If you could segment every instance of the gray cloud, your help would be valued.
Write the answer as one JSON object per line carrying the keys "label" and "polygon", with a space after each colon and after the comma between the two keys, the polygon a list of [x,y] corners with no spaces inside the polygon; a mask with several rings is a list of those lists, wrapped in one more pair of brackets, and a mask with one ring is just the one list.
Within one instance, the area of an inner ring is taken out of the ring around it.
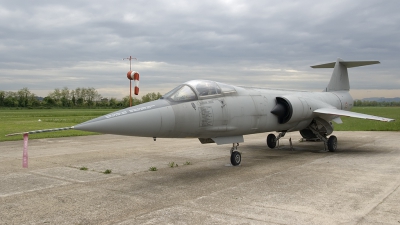
{"label": "gray cloud", "polygon": [[141,72],[141,90],[161,91],[173,88],[177,84],[193,79],[209,79],[241,85],[307,89],[324,89],[332,70],[313,70],[308,66],[334,61],[339,57],[348,60],[380,60],[382,64],[369,67],[350,69],[351,87],[358,89],[399,89],[400,14],[396,13],[400,5],[397,0],[381,1],[304,1],[215,1],[69,1],[65,2],[43,1],[0,1],[0,75],[2,79],[0,90],[15,90],[25,87],[35,90],[49,90],[66,86],[71,88],[92,86],[104,90],[121,90],[107,93],[121,98],[127,82],[125,75],[129,64],[121,59],[132,55],[140,60],[133,62],[134,69]]}

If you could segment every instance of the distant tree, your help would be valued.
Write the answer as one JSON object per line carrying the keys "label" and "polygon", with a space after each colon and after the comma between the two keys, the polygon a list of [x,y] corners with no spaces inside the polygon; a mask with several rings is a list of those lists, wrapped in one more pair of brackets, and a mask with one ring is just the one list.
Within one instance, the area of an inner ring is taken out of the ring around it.
{"label": "distant tree", "polygon": [[143,103],[140,99],[134,98],[133,99],[132,104],[133,106],[138,105]]}
{"label": "distant tree", "polygon": [[31,93],[27,87],[25,87],[21,89],[17,92],[18,100],[18,106],[21,107],[27,107],[29,104],[28,100],[28,96],[32,95],[31,94]]}
{"label": "distant tree", "polygon": [[118,103],[117,99],[115,98],[111,98],[109,101],[109,106],[113,108],[116,108]]}
{"label": "distant tree", "polygon": [[354,106],[362,106],[362,101],[361,100],[358,100],[354,101]]}
{"label": "distant tree", "polygon": [[83,105],[83,100],[81,88],[77,87],[79,88],[76,88],[74,92],[75,102],[74,104],[77,106],[79,106]]}
{"label": "distant tree", "polygon": [[44,97],[42,104],[46,106],[51,107],[57,106],[56,101],[52,98],[49,96],[45,96],[47,97]]}
{"label": "distant tree", "polygon": [[84,99],[81,97],[77,99],[76,104],[78,106],[83,106],[84,104]]}
{"label": "distant tree", "polygon": [[9,107],[18,107],[19,104],[18,97],[17,93],[9,91],[7,92],[5,92],[4,106]]}
{"label": "distant tree", "polygon": [[0,91],[0,107],[3,106],[4,106],[5,98],[5,91]]}
{"label": "distant tree", "polygon": [[158,99],[162,97],[162,95],[158,92],[159,93],[151,92],[153,93],[149,93],[143,96],[142,97],[142,103],[153,101]]}
{"label": "distant tree", "polygon": [[123,107],[129,107],[130,105],[130,99],[129,101],[130,97],[131,96],[126,96],[122,99],[122,103],[121,101]]}
{"label": "distant tree", "polygon": [[87,89],[85,89],[86,95],[86,101],[88,106],[94,106],[96,102],[102,101],[101,100],[101,96],[97,91],[97,90],[92,87],[91,87]]}
{"label": "distant tree", "polygon": [[49,97],[53,100],[52,104],[55,106],[62,106],[62,93],[60,89],[59,88],[55,88],[54,91],[49,93],[48,96]]}
{"label": "distant tree", "polygon": [[72,93],[71,103],[72,101],[72,106],[76,106],[76,105],[75,91],[74,90],[70,91],[72,92],[71,95]]}
{"label": "distant tree", "polygon": [[109,99],[107,98],[101,98],[101,100],[96,102],[96,107],[108,107],[109,105]]}
{"label": "distant tree", "polygon": [[60,97],[61,104],[63,107],[67,107],[71,106],[70,91],[67,87],[65,87],[60,91],[61,99]]}
{"label": "distant tree", "polygon": [[36,107],[40,106],[40,101],[39,101],[37,96],[33,93],[31,93],[28,97],[29,106]]}

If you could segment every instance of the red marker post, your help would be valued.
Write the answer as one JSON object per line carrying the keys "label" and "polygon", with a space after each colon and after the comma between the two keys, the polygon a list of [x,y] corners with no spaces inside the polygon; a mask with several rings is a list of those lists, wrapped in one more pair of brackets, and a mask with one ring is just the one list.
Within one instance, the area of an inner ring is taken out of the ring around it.
{"label": "red marker post", "polygon": [[22,164],[23,168],[28,168],[28,133],[24,133],[23,136],[24,140],[23,157]]}

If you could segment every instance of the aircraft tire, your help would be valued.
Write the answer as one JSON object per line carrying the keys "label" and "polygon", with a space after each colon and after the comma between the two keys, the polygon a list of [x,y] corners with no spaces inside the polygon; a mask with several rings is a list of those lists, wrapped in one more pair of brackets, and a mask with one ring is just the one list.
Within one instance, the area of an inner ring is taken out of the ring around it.
{"label": "aircraft tire", "polygon": [[233,151],[235,152],[232,152],[231,157],[231,163],[233,166],[237,166],[240,165],[241,161],[241,156],[240,152],[236,151]]}
{"label": "aircraft tire", "polygon": [[337,137],[333,135],[331,135],[328,140],[327,146],[328,144],[328,149],[331,153],[332,152],[336,151],[337,147]]}
{"label": "aircraft tire", "polygon": [[276,136],[273,134],[269,134],[267,137],[267,143],[268,147],[272,149],[276,147]]}

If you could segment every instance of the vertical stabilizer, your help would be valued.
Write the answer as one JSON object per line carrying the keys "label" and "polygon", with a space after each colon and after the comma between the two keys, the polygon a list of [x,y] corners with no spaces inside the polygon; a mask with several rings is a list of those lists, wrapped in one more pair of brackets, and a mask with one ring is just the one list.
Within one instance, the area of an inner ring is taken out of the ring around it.
{"label": "vertical stabilizer", "polygon": [[329,83],[326,90],[327,92],[334,91],[340,91],[342,90],[349,91],[350,89],[348,74],[347,68],[343,63],[342,65],[343,60],[339,58],[338,58],[335,64],[333,72]]}
{"label": "vertical stabilizer", "polygon": [[381,62],[377,61],[345,61],[339,58],[338,58],[336,62],[328,63],[319,65],[311,66],[313,68],[334,68],[330,81],[326,89],[327,92],[338,91],[349,91],[350,89],[348,74],[347,68],[376,64],[378,64]]}

